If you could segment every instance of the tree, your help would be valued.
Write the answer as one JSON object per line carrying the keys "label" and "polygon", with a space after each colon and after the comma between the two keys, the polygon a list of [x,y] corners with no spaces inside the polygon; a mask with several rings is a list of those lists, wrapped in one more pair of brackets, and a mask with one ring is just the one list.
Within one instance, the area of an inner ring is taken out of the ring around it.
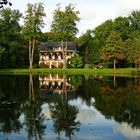
{"label": "tree", "polygon": [[[112,20],[108,20],[106,21],[97,27],[93,30],[87,30],[86,33],[82,35],[79,39],[80,43],[79,47],[80,55],[82,56],[85,63],[96,63],[94,64],[100,63],[100,52],[101,48],[105,46],[107,37],[108,37],[113,29],[113,22]],[[94,36],[91,35],[93,34]]]}
{"label": "tree", "polygon": [[79,46],[78,51],[79,49],[80,54],[83,58],[84,63],[87,64],[93,63],[94,55],[95,51],[94,50],[94,46],[95,48],[94,43],[95,43],[93,39],[93,32],[91,30],[87,30],[85,34],[82,35],[79,39]]}
{"label": "tree", "polygon": [[76,34],[77,34],[78,30],[76,26],[76,23],[80,20],[78,16],[79,12],[74,10],[76,9],[75,8],[73,4],[69,4],[69,5],[65,7],[65,11],[62,11],[60,7],[60,3],[59,5],[58,3],[57,8],[54,12],[52,25],[51,26],[51,30],[56,36],[59,42],[60,41],[69,41],[67,40],[72,41],[74,39]]}
{"label": "tree", "polygon": [[[58,41],[62,41],[63,54],[64,68],[66,68],[66,63],[67,47],[67,41],[72,41],[75,37],[76,33],[77,35],[78,30],[76,26],[78,21],[80,20],[78,16],[79,12],[77,11],[75,11],[75,9],[74,5],[70,4],[69,5],[65,7],[65,11],[62,11],[60,7],[60,4],[58,4],[57,7],[58,8],[54,11],[53,20],[51,27],[51,32],[54,34]],[[66,42],[65,47],[63,41],[65,41]]]}
{"label": "tree", "polygon": [[113,30],[117,31],[118,33],[119,31],[120,37],[121,37],[123,41],[128,39],[129,38],[131,33],[130,26],[130,22],[128,17],[120,17],[122,16],[118,17],[114,20],[113,25]]}
{"label": "tree", "polygon": [[20,10],[12,10],[9,8],[4,8],[0,10],[0,67],[3,68],[15,67],[17,64],[17,59],[20,54],[21,50],[22,43],[21,42],[21,33],[20,35],[21,28],[19,22],[20,19],[22,15],[19,11]]}
{"label": "tree", "polygon": [[69,61],[70,62],[69,67],[72,68],[82,68],[83,66],[83,64],[82,57],[77,55],[77,56],[72,57]]}
{"label": "tree", "polygon": [[128,60],[132,63],[135,63],[135,67],[139,66],[140,62],[140,37],[135,37],[134,39],[130,39],[125,42],[125,45],[128,46],[129,46],[127,50],[129,50],[127,52],[127,56]]}
{"label": "tree", "polygon": [[122,60],[126,58],[125,54],[125,50],[123,42],[120,37],[120,36],[116,31],[112,31],[112,32],[108,38],[107,39],[105,47],[102,48],[101,53],[101,59],[105,61],[113,61],[114,69],[116,68],[117,59],[118,60]]}
{"label": "tree", "polygon": [[24,20],[23,33],[28,40],[29,42],[29,69],[32,69],[33,62],[33,58],[35,46],[36,41],[34,40],[38,39],[41,34],[41,28],[45,27],[44,26],[43,17],[47,16],[46,15],[44,12],[44,8],[42,3],[35,3],[34,5],[29,3],[27,6],[26,16],[25,14]]}
{"label": "tree", "polygon": [[137,11],[132,11],[129,17],[128,16],[129,20],[131,27],[130,25],[131,30],[131,34],[130,34],[132,39],[133,38],[134,38],[139,36],[140,34],[140,10],[135,10]]}
{"label": "tree", "polygon": [[102,47],[106,44],[106,40],[112,31],[113,29],[113,21],[111,20],[106,20],[106,21],[97,27],[95,29],[93,32],[95,36],[95,38],[99,40],[100,42],[100,47]]}

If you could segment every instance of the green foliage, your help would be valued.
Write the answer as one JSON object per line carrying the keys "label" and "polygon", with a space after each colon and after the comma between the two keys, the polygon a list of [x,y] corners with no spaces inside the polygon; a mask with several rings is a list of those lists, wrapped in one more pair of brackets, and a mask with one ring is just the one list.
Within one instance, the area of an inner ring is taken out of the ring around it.
{"label": "green foliage", "polygon": [[118,33],[118,32],[113,31],[108,38],[107,38],[105,47],[102,48],[101,53],[101,59],[104,61],[112,61],[114,62],[114,66],[115,68],[115,64],[117,60],[124,60],[126,58],[125,53],[125,49],[122,41],[119,34]]}
{"label": "green foliage", "polygon": [[140,24],[140,11],[136,10],[131,13],[128,17],[117,17],[116,19],[112,20],[108,20],[103,23],[97,27],[93,30],[91,31],[95,34],[93,38],[89,38],[88,33],[89,30],[79,38],[79,47],[80,55],[82,56],[85,63],[91,63],[98,64],[102,62],[103,60],[105,61],[109,61],[106,63],[110,63],[113,62],[113,59],[117,62],[119,67],[123,67],[128,66],[131,64],[132,67],[135,62],[139,61],[139,57],[138,56],[139,52],[139,48]]}
{"label": "green foliage", "polygon": [[128,18],[126,17],[118,17],[114,20],[113,29],[113,30],[117,31],[120,35],[121,39],[125,41],[126,40],[130,37],[131,30],[130,29],[130,23]]}
{"label": "green foliage", "polygon": [[75,9],[74,5],[70,4],[67,6],[66,6],[64,11],[61,10],[60,5],[59,3],[57,6],[57,9],[54,11],[53,20],[51,27],[51,31],[54,35],[57,40],[60,41],[70,41],[74,39],[76,34],[77,34],[78,30],[76,26],[78,21],[80,20],[78,16],[79,12],[77,11],[75,11]]}
{"label": "green foliage", "polygon": [[96,38],[100,40],[100,44],[102,48],[104,45],[105,45],[107,37],[109,36],[113,29],[113,21],[112,20],[108,20],[106,21],[94,29],[96,30],[92,31],[94,32]]}
{"label": "green foliage", "polygon": [[83,58],[83,62],[86,64],[92,63],[96,61],[98,58],[97,54],[96,56],[97,53],[96,53],[98,49],[96,41],[93,39],[93,31],[89,30],[87,30],[87,32],[80,37],[79,40],[79,48],[78,46],[79,53]]}
{"label": "green foliage", "polygon": [[29,68],[31,69],[33,67],[34,53],[36,42],[36,40],[40,38],[42,33],[41,32],[41,28],[43,28],[44,24],[43,19],[46,15],[44,11],[44,8],[42,3],[35,3],[34,5],[29,3],[27,6],[27,9],[26,14],[24,18],[24,24],[22,32],[26,40],[27,39],[28,39],[29,53]]}
{"label": "green foliage", "polygon": [[26,15],[24,17],[24,21],[23,32],[28,39],[35,38],[35,39],[39,38],[40,34],[41,34],[41,30],[44,26],[43,17],[47,16],[46,15],[44,11],[44,8],[42,3],[35,3],[34,5],[29,3],[27,6]]}
{"label": "green foliage", "polygon": [[21,65],[19,64],[21,59],[18,60],[18,57],[21,55],[22,51],[22,40],[20,32],[21,28],[19,24],[19,21],[22,15],[19,11],[20,10],[12,10],[9,8],[4,9],[0,10],[0,67],[2,68],[6,67],[5,68],[9,67],[7,68],[19,66]]}
{"label": "green foliage", "polygon": [[135,38],[135,37],[140,35],[140,10],[135,10],[137,11],[132,11],[129,17],[128,16],[130,24],[131,26],[130,25],[131,31],[131,37],[134,38]]}
{"label": "green foliage", "polygon": [[100,50],[103,46],[104,48],[105,42],[106,44],[106,39],[110,34],[113,28],[113,21],[111,20],[107,20],[107,21],[97,27],[93,30],[87,30],[85,34],[82,35],[79,39],[79,46],[78,51],[79,49],[80,54],[83,58],[83,60],[85,64],[90,64],[88,63],[94,64],[99,63],[100,59]]}
{"label": "green foliage", "polygon": [[82,58],[81,56],[75,56],[73,57],[69,60],[70,64],[69,63],[69,68],[82,68],[83,67],[83,63]]}

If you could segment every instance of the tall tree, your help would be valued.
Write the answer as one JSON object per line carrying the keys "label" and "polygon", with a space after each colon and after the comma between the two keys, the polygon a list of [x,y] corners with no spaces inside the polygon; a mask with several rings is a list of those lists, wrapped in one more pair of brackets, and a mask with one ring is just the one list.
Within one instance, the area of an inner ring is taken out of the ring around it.
{"label": "tall tree", "polygon": [[119,32],[120,36],[122,39],[123,40],[127,40],[130,36],[131,32],[130,27],[130,22],[128,17],[118,17],[114,20],[113,25],[113,30],[114,30],[118,32]]}
{"label": "tall tree", "polygon": [[4,8],[0,10],[0,67],[3,68],[15,67],[17,62],[17,60],[16,60],[20,53],[21,43],[21,33],[20,35],[21,28],[19,24],[19,21],[22,15],[19,11],[20,10],[12,10],[9,8]]}
{"label": "tall tree", "polygon": [[[79,11],[75,11],[75,8],[73,4],[68,4],[70,5],[66,6],[64,11],[61,10],[60,5],[59,3],[57,6],[57,9],[54,11],[53,20],[51,27],[51,31],[56,37],[58,41],[62,41],[63,54],[64,68],[66,68],[66,59],[67,43],[64,47],[63,45],[63,41],[68,42],[66,41],[72,41],[75,37],[78,31],[77,24],[77,22],[81,19],[78,17]],[[65,49],[64,48],[65,46]]]}
{"label": "tall tree", "polygon": [[134,39],[130,39],[125,42],[125,44],[128,48],[127,51],[128,49],[127,53],[127,57],[129,62],[131,63],[135,63],[135,67],[139,66],[138,67],[140,66],[140,37],[135,37]]}
{"label": "tall tree", "polygon": [[131,29],[131,34],[130,34],[132,39],[133,38],[134,38],[139,36],[140,34],[140,10],[135,10],[137,11],[132,11],[129,17],[128,16],[130,24],[131,26],[130,25]]}
{"label": "tall tree", "polygon": [[113,62],[114,68],[115,70],[116,66],[117,60],[122,60],[126,58],[125,54],[125,50],[123,42],[120,37],[120,36],[117,32],[113,31],[112,32],[108,38],[107,39],[105,47],[102,48],[101,53],[101,59],[105,61],[109,61]]}
{"label": "tall tree", "polygon": [[99,47],[100,49],[98,39],[94,37],[94,34],[92,30],[87,30],[86,33],[84,33],[80,38],[79,36],[78,45],[78,49],[79,53],[82,57],[85,64],[89,64],[96,63],[98,60],[98,53],[99,55],[98,51]]}
{"label": "tall tree", "polygon": [[96,30],[92,31],[94,32],[95,36],[96,39],[100,40],[100,46],[102,47],[106,44],[106,40],[108,36],[109,36],[113,29],[113,21],[111,20],[106,20],[106,21],[94,29]]}
{"label": "tall tree", "polygon": [[43,17],[47,16],[46,15],[44,11],[44,8],[42,3],[35,3],[34,5],[29,3],[27,6],[26,14],[24,18],[24,22],[23,33],[24,33],[26,38],[28,39],[29,43],[29,69],[32,69],[33,62],[33,58],[35,46],[36,41],[34,40],[38,39],[41,34],[41,30],[44,26]]}

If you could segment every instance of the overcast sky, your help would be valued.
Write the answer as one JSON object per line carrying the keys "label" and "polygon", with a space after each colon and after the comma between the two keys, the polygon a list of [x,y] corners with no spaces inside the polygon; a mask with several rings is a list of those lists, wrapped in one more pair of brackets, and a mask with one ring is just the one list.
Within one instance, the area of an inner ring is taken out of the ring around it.
{"label": "overcast sky", "polygon": [[24,12],[27,4],[30,3],[36,3],[40,2],[44,3],[45,11],[47,15],[47,18],[44,20],[46,25],[44,29],[42,30],[45,32],[49,32],[50,30],[50,26],[54,9],[56,9],[56,4],[61,3],[61,7],[63,8],[70,3],[75,4],[76,10],[78,10],[80,11],[80,15],[79,15],[81,19],[78,25],[79,32],[79,36],[80,35],[86,31],[88,29],[93,29],[97,26],[101,24],[103,22],[108,19],[114,19],[115,17],[122,16],[127,16],[129,15],[131,11],[140,9],[140,0],[39,0],[8,0],[13,3],[12,8],[15,9],[19,9],[23,14]]}

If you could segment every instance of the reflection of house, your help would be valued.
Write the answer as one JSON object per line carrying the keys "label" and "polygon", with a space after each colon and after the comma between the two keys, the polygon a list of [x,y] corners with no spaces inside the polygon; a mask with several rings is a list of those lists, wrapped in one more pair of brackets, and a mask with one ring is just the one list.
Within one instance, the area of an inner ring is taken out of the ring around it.
{"label": "reflection of house", "polygon": [[39,66],[42,67],[47,67],[52,68],[54,67],[59,68],[57,67],[62,68],[64,64],[64,58],[63,60],[64,56],[66,58],[66,62],[68,62],[68,59],[75,55],[76,53],[76,43],[72,42],[67,42],[69,43],[63,42],[64,43],[58,42],[42,42],[40,45],[40,49],[39,62]]}
{"label": "reflection of house", "polygon": [[74,86],[69,83],[69,79],[66,78],[68,77],[61,75],[56,74],[52,75],[54,74],[50,74],[46,76],[39,76],[39,80],[40,92],[40,96],[44,98],[46,98],[52,100],[57,100],[63,96],[64,94],[67,95],[67,98],[71,98],[75,97],[75,90]]}

